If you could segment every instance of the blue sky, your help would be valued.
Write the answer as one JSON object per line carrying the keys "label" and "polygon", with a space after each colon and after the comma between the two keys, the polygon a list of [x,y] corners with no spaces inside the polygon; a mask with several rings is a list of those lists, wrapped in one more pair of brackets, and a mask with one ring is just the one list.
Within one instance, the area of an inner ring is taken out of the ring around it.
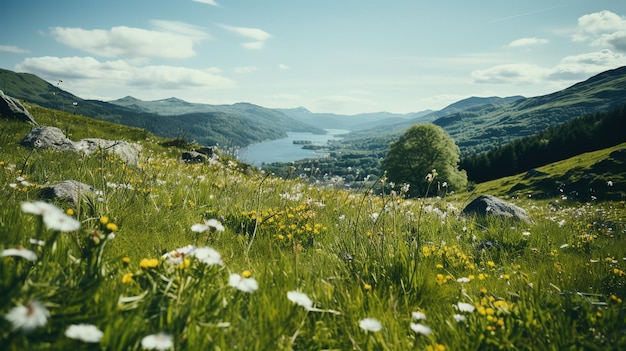
{"label": "blue sky", "polygon": [[433,1],[405,0],[383,2],[366,0],[197,0],[157,1],[152,0],[64,1],[19,0],[3,4],[3,19],[0,23],[0,68],[35,74],[60,87],[82,98],[110,100],[130,95],[143,100],[153,100],[176,97],[192,102],[215,104],[229,104],[244,101],[272,108],[305,107],[314,112],[331,112],[343,114],[384,111],[403,113],[442,108],[451,103],[472,96],[538,96],[559,90],[606,70],[626,65],[626,1],[621,0]]}

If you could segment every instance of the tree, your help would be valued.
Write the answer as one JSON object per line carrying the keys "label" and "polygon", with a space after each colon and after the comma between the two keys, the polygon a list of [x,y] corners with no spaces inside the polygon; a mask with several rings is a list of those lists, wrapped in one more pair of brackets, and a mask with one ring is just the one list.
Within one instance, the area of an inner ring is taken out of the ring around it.
{"label": "tree", "polygon": [[[451,137],[440,127],[433,124],[416,124],[408,129],[397,141],[391,143],[386,157],[382,162],[382,168],[387,174],[388,180],[399,186],[406,183],[410,185],[408,196],[424,196],[429,184],[425,177],[435,168],[438,174],[435,182],[446,183],[450,190],[460,189],[467,185],[467,173],[458,169],[460,158],[460,150]],[[437,187],[433,185],[431,195],[436,191]]]}

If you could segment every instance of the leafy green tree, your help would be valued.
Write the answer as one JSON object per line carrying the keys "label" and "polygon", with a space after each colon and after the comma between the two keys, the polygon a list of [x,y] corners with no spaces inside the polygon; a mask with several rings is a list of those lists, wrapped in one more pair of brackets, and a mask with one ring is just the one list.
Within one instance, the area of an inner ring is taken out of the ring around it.
{"label": "leafy green tree", "polygon": [[424,196],[429,183],[426,177],[435,168],[438,177],[433,181],[439,182],[439,187],[433,186],[429,195],[432,195],[446,183],[449,190],[459,189],[467,185],[467,176],[465,172],[458,169],[460,158],[460,150],[451,137],[440,127],[433,124],[416,124],[408,129],[397,141],[391,143],[386,157],[381,164],[383,170],[387,172],[388,180],[398,185],[410,184],[408,196]]}

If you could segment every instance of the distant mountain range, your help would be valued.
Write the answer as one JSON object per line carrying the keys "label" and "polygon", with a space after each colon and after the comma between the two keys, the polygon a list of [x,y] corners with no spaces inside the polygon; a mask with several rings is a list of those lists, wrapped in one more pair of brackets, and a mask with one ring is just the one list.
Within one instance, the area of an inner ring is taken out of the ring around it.
{"label": "distant mountain range", "polygon": [[568,121],[581,115],[611,110],[626,104],[626,66],[612,70],[606,71],[558,92],[542,96],[526,98],[521,96],[515,96],[503,98],[496,97],[482,98],[473,97],[456,102],[439,111],[372,129],[359,131],[350,135],[342,141],[342,147],[349,148],[349,144],[359,145],[363,144],[362,140],[369,139],[369,144],[375,143],[386,150],[389,142],[395,140],[411,125],[428,121],[440,126],[450,134],[460,148],[463,156],[485,151],[520,137],[536,134],[552,126]]}
{"label": "distant mountain range", "polygon": [[143,101],[130,96],[109,102],[81,99],[33,75],[0,69],[0,88],[8,95],[43,106],[82,114],[91,117],[146,129],[158,135],[169,137],[182,137],[206,145],[246,146],[258,142],[285,137],[287,131],[325,133],[321,128],[345,129],[353,131],[342,143],[341,147],[348,148],[350,144],[362,146],[361,140],[368,139],[367,145],[379,144],[383,149],[413,124],[431,122],[444,128],[455,140],[465,155],[481,152],[520,137],[535,134],[549,127],[582,115],[607,110],[626,104],[626,66],[604,72],[561,91],[542,96],[526,98],[522,96],[500,97],[472,97],[458,101],[439,111],[424,111],[406,114],[397,114],[386,112],[360,114],[351,116],[328,113],[314,113],[303,107],[291,109],[271,109],[247,103],[239,103],[231,105],[215,105],[191,103],[177,98],[171,98],[153,101]]}

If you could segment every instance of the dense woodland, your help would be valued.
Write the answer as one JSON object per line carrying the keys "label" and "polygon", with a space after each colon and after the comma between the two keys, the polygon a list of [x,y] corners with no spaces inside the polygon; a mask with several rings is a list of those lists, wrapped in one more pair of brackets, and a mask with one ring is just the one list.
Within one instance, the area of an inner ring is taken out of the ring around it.
{"label": "dense woodland", "polygon": [[460,168],[466,170],[471,181],[482,182],[524,172],[533,168],[564,159],[582,153],[597,150],[615,145],[626,141],[626,105],[612,111],[585,115],[560,125],[550,128],[539,134],[518,139],[514,141],[486,152],[470,156],[461,160]]}

